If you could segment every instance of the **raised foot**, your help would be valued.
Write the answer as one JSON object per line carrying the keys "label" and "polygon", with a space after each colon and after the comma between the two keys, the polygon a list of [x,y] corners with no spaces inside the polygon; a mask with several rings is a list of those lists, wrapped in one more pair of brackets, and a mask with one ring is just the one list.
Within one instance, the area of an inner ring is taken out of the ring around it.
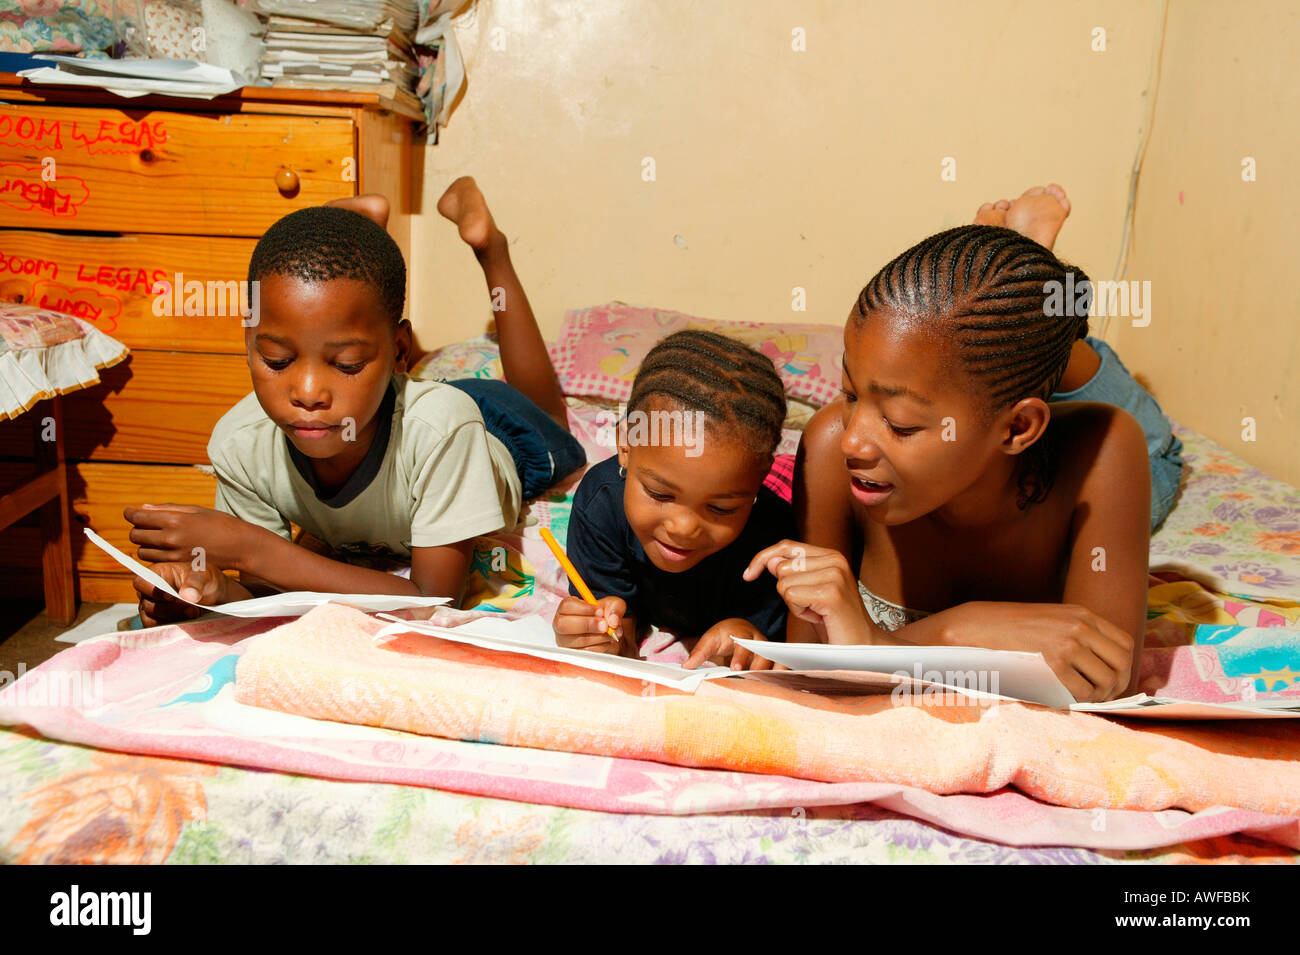
{"label": "raised foot", "polygon": [[438,201],[437,209],[440,214],[457,225],[460,237],[476,252],[485,252],[495,243],[505,239],[496,225],[487,206],[485,198],[472,177],[465,176],[457,179],[451,184]]}

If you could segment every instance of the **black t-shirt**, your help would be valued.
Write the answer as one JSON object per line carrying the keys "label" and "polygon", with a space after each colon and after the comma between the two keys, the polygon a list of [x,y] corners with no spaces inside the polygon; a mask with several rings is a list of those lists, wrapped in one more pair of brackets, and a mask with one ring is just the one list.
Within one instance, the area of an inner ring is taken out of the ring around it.
{"label": "black t-shirt", "polygon": [[687,638],[698,637],[719,621],[736,616],[748,620],[771,640],[784,641],[787,608],[776,589],[776,579],[764,570],[755,581],[745,581],[741,575],[753,556],[765,547],[795,535],[791,506],[764,486],[742,532],[734,542],[683,573],[666,573],[653,565],[631,528],[624,509],[625,478],[619,476],[616,456],[592,467],[583,478],[575,495],[569,524],[566,549],[576,568],[597,597],[618,596],[627,601],[628,613],[641,624],[653,625]]}

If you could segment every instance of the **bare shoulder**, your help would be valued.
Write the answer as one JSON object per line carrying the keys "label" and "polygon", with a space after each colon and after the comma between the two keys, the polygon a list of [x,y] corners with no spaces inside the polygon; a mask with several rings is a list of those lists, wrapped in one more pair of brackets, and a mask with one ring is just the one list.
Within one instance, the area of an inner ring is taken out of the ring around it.
{"label": "bare shoulder", "polygon": [[843,409],[838,399],[814,414],[804,429],[796,458],[792,504],[794,509],[798,534],[801,540],[834,548],[848,555],[851,551],[853,536],[852,510],[844,458],[840,448],[843,431]]}
{"label": "bare shoulder", "polygon": [[1116,482],[1128,483],[1150,474],[1145,436],[1140,425],[1130,413],[1114,405],[1092,402],[1064,402],[1052,405],[1052,427],[1058,429],[1056,436],[1060,455],[1062,476],[1070,478],[1083,490],[1105,487],[1114,488]]}
{"label": "bare shoulder", "polygon": [[800,454],[811,464],[821,464],[838,459],[841,455],[840,444],[843,433],[843,410],[839,398],[814,413],[804,428],[800,445]]}

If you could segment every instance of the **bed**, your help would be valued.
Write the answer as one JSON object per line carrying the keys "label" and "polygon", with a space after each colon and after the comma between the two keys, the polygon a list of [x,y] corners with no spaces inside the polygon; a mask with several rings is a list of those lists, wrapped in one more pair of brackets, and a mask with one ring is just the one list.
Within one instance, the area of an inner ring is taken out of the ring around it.
{"label": "bed", "polygon": [[[572,683],[574,676],[507,667],[471,654],[428,661],[430,677],[481,674],[481,713],[447,738],[403,732],[381,718],[362,726],[305,715],[359,713],[368,705],[369,617],[332,607],[296,621],[247,621],[213,616],[181,626],[109,635],[78,644],[0,691],[0,859],[7,862],[209,863],[438,862],[921,862],[1074,863],[1295,862],[1300,846],[1300,735],[1290,720],[1176,724],[1063,713],[1017,704],[964,718],[883,711],[844,713],[827,702],[823,735],[800,702],[712,688],[690,700],[639,700],[634,689]],[[1177,507],[1153,539],[1142,690],[1209,701],[1300,696],[1300,492],[1263,474],[1193,430],[1176,426],[1189,468]],[[617,303],[571,312],[553,354],[569,401],[571,423],[593,462],[611,454],[618,404],[648,343],[682,326],[725,327],[772,356],[794,401],[781,451],[793,452],[802,421],[837,388],[837,328],[716,323]],[[477,542],[466,611],[439,611],[434,621],[551,613],[564,587],[537,531],[544,526],[565,537],[574,481],[529,505],[519,527]],[[279,711],[235,700],[236,669],[251,687],[252,648],[281,646],[291,653],[320,646],[320,662],[338,652],[336,676],[312,664],[339,694],[316,695],[317,710]],[[623,724],[624,736],[567,744],[502,702],[564,686],[582,700],[586,718]],[[422,377],[500,376],[495,343],[478,337],[437,351],[412,372]],[[715,733],[683,736],[627,729],[648,706],[709,708]],[[839,734],[833,723],[880,728],[863,737],[854,778],[839,778],[826,755]],[[741,728],[729,749],[717,742],[732,725],[799,741],[759,762],[747,755]]]}

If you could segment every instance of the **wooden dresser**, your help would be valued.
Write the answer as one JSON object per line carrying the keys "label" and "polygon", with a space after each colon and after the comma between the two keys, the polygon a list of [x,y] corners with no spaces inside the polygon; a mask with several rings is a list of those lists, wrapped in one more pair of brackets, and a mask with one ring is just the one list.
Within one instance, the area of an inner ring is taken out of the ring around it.
{"label": "wooden dresser", "polygon": [[[122,508],[146,502],[212,505],[216,481],[205,470],[207,441],[216,420],[250,389],[239,309],[225,300],[226,283],[244,281],[254,242],[275,220],[296,209],[363,192],[383,192],[394,206],[388,229],[409,259],[409,215],[419,201],[412,169],[412,133],[418,110],[374,93],[251,88],[208,101],[152,96],[126,100],[104,91],[36,87],[9,74],[0,79],[0,299],[38,304],[83,318],[132,349],[129,360],[102,373],[102,384],[63,400],[75,557],[82,601],[133,601],[130,577],[80,535],[87,524],[131,554]],[[35,518],[0,534],[0,598],[41,596],[40,527]],[[157,315],[153,288],[174,281],[214,288],[203,315]],[[17,421],[0,424],[0,484],[31,468],[31,425]]]}

